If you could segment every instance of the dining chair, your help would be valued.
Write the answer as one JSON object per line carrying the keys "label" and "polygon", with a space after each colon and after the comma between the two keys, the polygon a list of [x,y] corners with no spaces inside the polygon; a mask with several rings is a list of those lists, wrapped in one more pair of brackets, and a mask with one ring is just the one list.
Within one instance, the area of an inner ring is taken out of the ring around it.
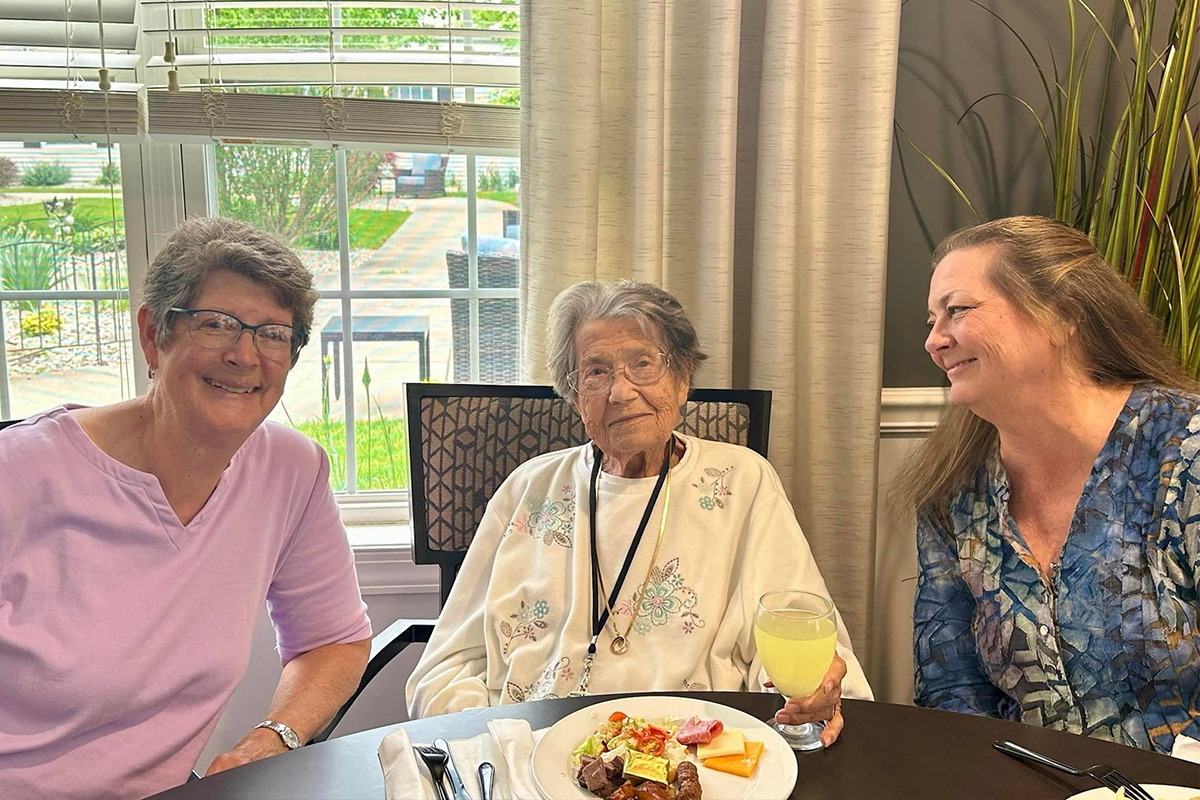
{"label": "dining chair", "polygon": [[[570,402],[557,396],[549,385],[407,384],[407,424],[410,471],[410,507],[414,563],[439,565],[440,573],[440,605],[444,605],[488,502],[499,486],[517,466],[538,455],[583,444],[589,441],[583,423]],[[676,430],[700,438],[737,444],[751,448],[766,458],[772,392],[761,390],[695,389],[690,392]],[[398,619],[373,638],[370,659],[357,690],[313,742],[325,741],[366,686],[397,655],[413,643],[428,642],[436,620]]]}

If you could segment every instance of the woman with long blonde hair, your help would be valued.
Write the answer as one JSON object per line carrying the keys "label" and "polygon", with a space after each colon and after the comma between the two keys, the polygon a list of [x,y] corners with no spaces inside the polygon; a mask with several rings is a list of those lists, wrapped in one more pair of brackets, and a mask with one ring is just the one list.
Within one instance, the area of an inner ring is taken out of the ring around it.
{"label": "woman with long blonde hair", "polygon": [[949,378],[951,406],[898,483],[904,500],[916,511],[920,570],[914,617],[916,700],[918,705],[997,716],[1170,753],[1178,736],[1200,737],[1200,642],[1197,586],[1200,582],[1200,464],[1200,395],[1163,343],[1153,318],[1084,234],[1047,218],[1027,216],[998,220],[954,232],[937,247],[930,287],[928,353]]}

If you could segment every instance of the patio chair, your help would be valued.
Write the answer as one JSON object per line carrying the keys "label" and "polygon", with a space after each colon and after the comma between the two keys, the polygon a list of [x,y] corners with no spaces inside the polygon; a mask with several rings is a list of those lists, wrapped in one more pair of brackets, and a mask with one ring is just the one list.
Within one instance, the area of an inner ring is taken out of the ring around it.
{"label": "patio chair", "polygon": [[[484,299],[479,301],[479,382],[493,384],[511,384],[519,381],[519,353],[518,300],[514,298],[501,299]],[[470,381],[470,300],[454,298],[451,302],[454,369],[454,381],[462,383]],[[516,288],[519,280],[519,255],[480,252],[478,256],[478,284],[480,288]],[[467,252],[452,250],[445,252],[450,288],[464,289],[469,287],[469,261]]]}
{"label": "patio chair", "polygon": [[413,167],[399,170],[394,179],[395,196],[409,196],[419,198],[426,198],[445,195],[445,175],[450,157],[436,154],[414,154],[412,158]]}
{"label": "patio chair", "polygon": [[513,239],[519,239],[520,221],[520,211],[516,209],[504,209],[502,212],[502,237]]}
{"label": "patio chair", "polygon": [[[585,443],[588,439],[583,424],[570,403],[547,386],[490,386],[466,384],[410,384],[406,386],[410,476],[410,507],[415,563],[440,565],[440,604],[444,605],[490,497],[515,468],[536,455]],[[691,436],[746,445],[765,457],[767,452],[771,395],[767,390],[692,390],[677,429]],[[324,741],[368,684],[392,659],[411,644],[428,641],[436,621],[400,619],[373,638],[369,662],[358,689],[315,741]]]}

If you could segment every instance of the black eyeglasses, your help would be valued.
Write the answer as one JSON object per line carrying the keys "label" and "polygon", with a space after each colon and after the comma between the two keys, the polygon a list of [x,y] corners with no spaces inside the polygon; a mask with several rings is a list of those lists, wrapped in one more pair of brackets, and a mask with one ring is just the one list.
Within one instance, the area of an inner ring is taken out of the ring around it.
{"label": "black eyeglasses", "polygon": [[169,311],[184,315],[191,338],[197,344],[208,349],[223,349],[234,345],[245,329],[251,331],[256,348],[263,357],[275,361],[289,361],[307,342],[307,335],[292,326],[278,323],[266,323],[258,325],[249,325],[225,312],[209,309],[186,309],[172,306]]}

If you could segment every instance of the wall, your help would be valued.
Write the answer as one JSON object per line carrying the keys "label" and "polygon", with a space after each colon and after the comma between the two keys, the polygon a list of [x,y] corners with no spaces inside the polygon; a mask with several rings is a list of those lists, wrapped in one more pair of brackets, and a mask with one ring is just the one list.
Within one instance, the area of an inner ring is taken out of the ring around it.
{"label": "wall", "polygon": [[930,256],[937,242],[949,232],[976,221],[970,210],[906,137],[946,169],[969,197],[983,220],[1021,213],[1051,213],[1054,203],[1046,153],[1034,118],[1016,100],[997,96],[981,101],[972,114],[957,122],[971,103],[991,92],[1005,92],[1026,100],[1041,114],[1049,107],[1037,71],[1018,39],[981,5],[1001,16],[1020,33],[1049,71],[1051,42],[1060,66],[1070,39],[1065,3],[1036,0],[932,0],[907,0],[902,10],[895,117],[897,123],[892,162],[883,386],[892,387],[942,386],[945,380],[923,351]]}

